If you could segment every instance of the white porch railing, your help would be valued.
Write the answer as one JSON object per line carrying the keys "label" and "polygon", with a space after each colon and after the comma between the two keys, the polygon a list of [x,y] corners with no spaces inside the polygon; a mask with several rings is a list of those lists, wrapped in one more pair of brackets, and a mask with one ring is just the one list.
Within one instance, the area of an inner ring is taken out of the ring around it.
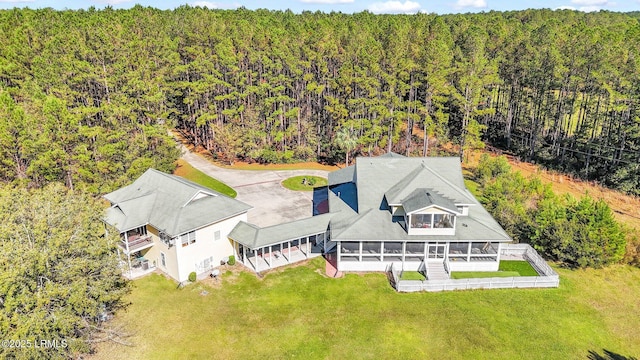
{"label": "white porch railing", "polygon": [[121,239],[120,245],[123,249],[126,255],[128,255],[133,252],[141,250],[145,248],[151,247],[153,244],[153,240],[151,235],[145,235],[135,239],[126,241]]}
{"label": "white porch railing", "polygon": [[[481,289],[516,288],[550,288],[559,286],[559,276],[529,244],[504,244],[502,247],[501,255],[513,255],[520,256],[531,264],[540,276],[503,277],[481,278],[436,280],[400,280],[399,274],[391,265],[389,270],[395,280],[392,284],[398,292],[408,292],[427,291],[432,292],[439,291]],[[448,259],[445,258],[445,268],[449,274],[449,268]]]}

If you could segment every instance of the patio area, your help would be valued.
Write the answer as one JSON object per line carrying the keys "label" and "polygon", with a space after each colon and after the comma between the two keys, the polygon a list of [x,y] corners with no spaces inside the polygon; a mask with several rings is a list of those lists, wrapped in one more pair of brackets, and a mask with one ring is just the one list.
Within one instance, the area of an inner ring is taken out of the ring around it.
{"label": "patio area", "polygon": [[244,256],[240,256],[241,263],[255,272],[260,272],[287,265],[322,255],[319,251],[314,251],[311,242],[305,242],[298,245],[288,246],[284,244],[267,247],[252,251],[246,250]]}
{"label": "patio area", "polygon": [[153,264],[147,262],[144,266],[142,262],[136,263],[134,259],[130,267],[125,261],[121,262],[120,266],[122,270],[122,275],[129,280],[134,280],[145,276],[154,272],[155,272],[156,268]]}

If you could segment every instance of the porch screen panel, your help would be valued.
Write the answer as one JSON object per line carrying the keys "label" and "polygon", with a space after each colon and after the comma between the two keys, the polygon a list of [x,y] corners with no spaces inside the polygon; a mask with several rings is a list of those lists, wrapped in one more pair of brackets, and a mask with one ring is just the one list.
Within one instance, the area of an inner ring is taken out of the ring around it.
{"label": "porch screen panel", "polygon": [[465,242],[461,243],[450,243],[449,248],[449,255],[462,255],[466,256],[468,253],[468,247],[469,243]]}
{"label": "porch screen panel", "polygon": [[473,242],[471,245],[471,261],[497,261],[497,242],[495,248],[492,247],[490,242]]}
{"label": "porch screen panel", "polygon": [[385,242],[384,245],[384,253],[387,254],[401,254],[402,252],[402,243],[400,242]]}
{"label": "porch screen panel", "polygon": [[358,254],[360,251],[359,242],[342,242],[342,253],[349,254]]}
{"label": "porch screen panel", "polygon": [[425,243],[416,243],[406,242],[406,251],[405,260],[412,262],[419,262],[424,260]]}
{"label": "porch screen panel", "polygon": [[449,243],[449,259],[452,261],[468,261],[468,249],[469,243],[465,242],[463,243]]}
{"label": "porch screen panel", "polygon": [[419,254],[424,255],[424,251],[425,245],[424,243],[409,243],[409,241],[406,245],[406,253],[409,254]]}
{"label": "porch screen panel", "polygon": [[363,254],[380,254],[381,252],[381,243],[379,242],[363,242],[362,249]]}

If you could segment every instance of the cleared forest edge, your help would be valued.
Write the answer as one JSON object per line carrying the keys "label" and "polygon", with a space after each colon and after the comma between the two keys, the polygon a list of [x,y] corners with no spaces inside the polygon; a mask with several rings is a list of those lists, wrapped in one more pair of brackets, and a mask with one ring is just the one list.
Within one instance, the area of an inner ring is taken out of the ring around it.
{"label": "cleared forest edge", "polygon": [[597,199],[602,199],[606,201],[614,212],[618,220],[636,229],[640,229],[640,198],[609,189],[593,183],[574,179],[567,175],[545,170],[536,165],[519,161],[510,157],[509,162],[515,169],[527,176],[534,174],[538,176],[546,183],[551,183],[553,190],[557,193],[568,193],[578,197],[587,193],[591,196]]}
{"label": "cleared forest edge", "polygon": [[[615,213],[616,219],[634,229],[640,229],[640,198],[607,188],[592,182],[584,181],[568,175],[543,169],[538,165],[520,161],[517,157],[506,155],[509,162],[512,167],[527,177],[534,175],[539,176],[543,182],[551,184],[554,191],[559,194],[567,193],[579,198],[586,193],[595,198],[605,200]],[[226,164],[213,158],[210,152],[201,146],[196,147],[189,143],[176,131],[171,131],[174,138],[191,151],[199,154],[216,165],[224,168],[242,170],[277,170],[310,169],[332,171],[344,167],[344,164],[331,166],[314,162],[287,164],[263,164],[240,162],[236,162],[232,165]],[[497,157],[496,153],[488,151],[478,151],[469,157],[469,161],[463,166],[468,169],[476,164],[479,158],[484,152]],[[448,148],[449,151],[454,151],[454,148]],[[440,145],[446,148],[447,144]]]}
{"label": "cleared forest edge", "polygon": [[344,167],[344,164],[332,165],[322,164],[318,162],[301,162],[285,164],[270,164],[250,163],[242,161],[235,161],[231,164],[220,160],[213,157],[211,151],[206,150],[203,146],[195,146],[186,140],[178,131],[173,130],[168,132],[181,144],[190,151],[199,155],[206,159],[215,165],[223,168],[239,170],[303,170],[307,169],[314,170],[320,170],[333,171]]}

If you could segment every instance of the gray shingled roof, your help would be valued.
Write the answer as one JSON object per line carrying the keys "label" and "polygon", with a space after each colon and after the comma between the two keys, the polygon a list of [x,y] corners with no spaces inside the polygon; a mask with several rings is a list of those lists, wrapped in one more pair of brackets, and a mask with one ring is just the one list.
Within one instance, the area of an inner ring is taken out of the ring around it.
{"label": "gray shingled roof", "polygon": [[130,185],[126,186],[103,196],[113,204],[107,211],[104,221],[122,232],[148,224],[172,237],[182,234],[248,211],[252,207],[244,203],[182,178],[155,170],[149,169]]}
{"label": "gray shingled roof", "polygon": [[439,194],[432,189],[426,188],[417,188],[405,198],[401,202],[405,212],[409,213],[429,207],[434,205],[446,210],[456,213],[458,212],[457,207],[454,202]]}
{"label": "gray shingled roof", "polygon": [[341,184],[349,182],[354,182],[355,167],[356,166],[352,165],[339,170],[333,171],[328,174],[328,182],[329,186]]}
{"label": "gray shingled roof", "polygon": [[[458,157],[422,157],[410,158],[390,155],[372,158],[360,157],[356,159],[354,178],[357,186],[358,202],[358,213],[349,213],[347,205],[338,196],[329,196],[329,208],[331,213],[338,212],[331,223],[331,238],[336,241],[355,241],[359,240],[380,241],[388,240],[409,241],[442,240],[453,241],[507,241],[511,240],[501,227],[468,191],[465,186],[460,161]],[[433,204],[452,211],[457,212],[456,204],[470,205],[468,216],[457,216],[455,235],[408,235],[401,222],[395,222],[390,213],[383,203],[385,197],[388,204],[405,205],[415,211]],[[432,195],[430,199],[421,196],[425,189]]]}
{"label": "gray shingled roof", "polygon": [[256,249],[289,241],[325,232],[327,231],[332,215],[328,213],[294,221],[262,228],[242,221],[237,224],[227,237],[251,249]]}

